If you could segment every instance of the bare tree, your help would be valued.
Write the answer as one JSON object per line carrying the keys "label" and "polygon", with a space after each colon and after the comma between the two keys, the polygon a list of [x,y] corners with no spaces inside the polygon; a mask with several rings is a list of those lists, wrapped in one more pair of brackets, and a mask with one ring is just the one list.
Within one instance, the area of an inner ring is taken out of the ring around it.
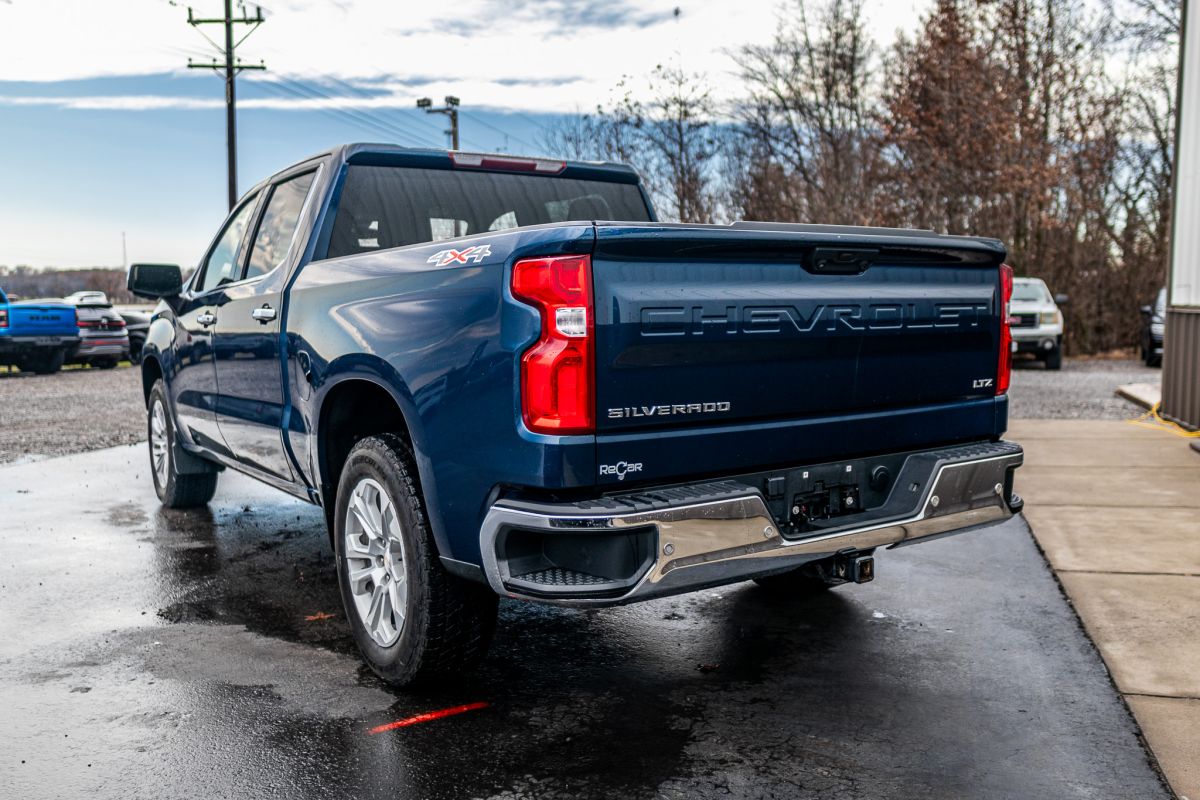
{"label": "bare tree", "polygon": [[[689,221],[729,215],[764,220],[900,225],[1001,238],[1018,273],[1035,275],[1073,296],[1067,312],[1068,349],[1087,352],[1126,346],[1136,340],[1138,309],[1161,286],[1168,258],[1180,16],[1180,0],[1109,0],[1099,7],[1091,0],[937,0],[914,35],[881,53],[865,33],[863,0],[789,0],[769,44],[741,46],[734,54],[744,87],[725,117],[699,78],[675,69],[656,69],[647,92],[634,92],[628,79],[616,87],[616,97],[592,114],[566,121],[555,134],[554,150],[575,157],[620,160],[637,166],[668,217]],[[1117,55],[1128,68],[1123,76],[1111,67]]]}
{"label": "bare tree", "polygon": [[641,145],[642,164],[659,205],[667,216],[683,222],[707,222],[713,219],[717,203],[715,160],[719,152],[717,128],[714,123],[716,108],[703,75],[687,73],[678,67],[658,65],[651,76],[647,102],[643,102],[627,95],[614,113],[633,125]]}
{"label": "bare tree", "polygon": [[733,192],[746,218],[839,223],[870,223],[877,217],[874,201],[879,192],[880,143],[876,135],[877,97],[871,72],[879,53],[864,28],[863,0],[826,0],[814,6],[799,0],[781,14],[771,43],[745,46],[735,56],[747,92],[736,110],[742,134],[733,151],[741,173]]}
{"label": "bare tree", "polygon": [[630,164],[637,168],[664,218],[687,222],[710,222],[718,210],[718,180],[717,159],[720,149],[715,106],[704,75],[687,73],[678,67],[659,65],[651,74],[645,100],[634,94],[627,78],[618,84],[608,105],[598,105],[594,114],[569,116],[550,131],[541,142],[551,153],[579,159],[596,159]]}

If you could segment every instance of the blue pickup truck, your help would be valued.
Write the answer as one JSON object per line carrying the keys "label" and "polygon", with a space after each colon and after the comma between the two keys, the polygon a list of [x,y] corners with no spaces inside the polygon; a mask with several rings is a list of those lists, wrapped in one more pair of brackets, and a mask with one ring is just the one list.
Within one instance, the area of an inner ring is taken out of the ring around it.
{"label": "blue pickup truck", "polygon": [[80,342],[77,315],[74,307],[59,300],[10,301],[4,291],[0,288],[0,365],[11,366],[38,374],[51,374],[60,371],[66,355]]}
{"label": "blue pickup truck", "polygon": [[875,549],[996,525],[1021,508],[1012,481],[1023,451],[1005,440],[1011,341],[1006,319],[1013,277],[1000,242],[915,231],[790,224],[685,225],[658,222],[635,173],[624,166],[349,144],[300,163],[256,185],[235,207],[186,284],[177,265],[131,266],[128,287],[140,296],[161,298],[144,347],[142,370],[154,488],[168,507],[200,506],[213,498],[219,470],[233,468],[325,509],[346,613],[367,664],[399,686],[468,669],[481,659],[495,626],[498,596],[576,606],[607,606],[751,579],[775,596],[791,597],[873,577]]}

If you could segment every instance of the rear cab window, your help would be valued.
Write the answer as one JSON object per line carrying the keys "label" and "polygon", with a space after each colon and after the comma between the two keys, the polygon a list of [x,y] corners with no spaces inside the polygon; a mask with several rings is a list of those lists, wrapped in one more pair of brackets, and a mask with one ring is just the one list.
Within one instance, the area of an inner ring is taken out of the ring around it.
{"label": "rear cab window", "polygon": [[651,221],[650,213],[638,185],[633,184],[564,177],[493,172],[376,165],[349,165],[325,257],[331,258],[512,228],[573,220]]}

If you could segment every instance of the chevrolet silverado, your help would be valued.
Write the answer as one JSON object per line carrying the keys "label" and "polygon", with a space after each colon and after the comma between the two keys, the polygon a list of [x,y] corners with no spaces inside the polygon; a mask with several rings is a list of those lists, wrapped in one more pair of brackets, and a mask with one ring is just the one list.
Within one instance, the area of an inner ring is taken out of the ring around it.
{"label": "chevrolet silverado", "polygon": [[142,371],[154,489],[167,507],[201,506],[214,496],[219,470],[233,468],[325,509],[346,614],[366,663],[396,686],[464,670],[480,661],[495,627],[498,596],[577,606],[612,605],[751,579],[782,597],[873,578],[875,549],[995,526],[1020,510],[1012,480],[1023,451],[1004,440],[1012,340],[1006,317],[1013,279],[1001,242],[918,231],[793,224],[670,224],[658,222],[636,173],[624,166],[349,144],[297,164],[258,184],[235,206],[188,282],[175,265],[132,265],[127,284],[139,296],[160,298],[143,350]]}

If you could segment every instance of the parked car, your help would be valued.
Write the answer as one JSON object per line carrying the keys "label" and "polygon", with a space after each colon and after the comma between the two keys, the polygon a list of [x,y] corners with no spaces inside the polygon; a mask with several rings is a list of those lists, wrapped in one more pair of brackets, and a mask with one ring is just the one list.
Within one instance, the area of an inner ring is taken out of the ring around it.
{"label": "parked car", "polygon": [[1047,369],[1056,370],[1061,369],[1062,361],[1063,315],[1058,306],[1067,304],[1067,296],[1062,294],[1053,296],[1042,279],[1018,277],[1014,281],[1009,320],[1014,350],[1019,353],[1030,353],[1044,362]]}
{"label": "parked car", "polygon": [[302,162],[258,184],[236,205],[186,285],[175,265],[133,265],[127,285],[138,296],[160,297],[142,361],[152,481],[167,507],[201,506],[214,496],[219,470],[232,468],[325,508],[347,618],[366,663],[394,685],[455,674],[480,661],[495,625],[498,595],[582,607],[607,606],[754,578],[783,597],[873,578],[875,548],[996,526],[1022,507],[1012,484],[1023,450],[1001,438],[1007,420],[1011,341],[1004,311],[1013,291],[1000,241],[914,231],[790,224],[669,224],[657,222],[635,172],[619,166],[352,144]]}
{"label": "parked car", "polygon": [[75,308],[61,301],[47,300],[10,301],[7,295],[0,288],[0,365],[15,366],[22,371],[30,371],[39,374],[51,374],[60,370],[67,352],[73,350],[79,340]]}
{"label": "parked car", "polygon": [[129,360],[135,364],[140,363],[141,351],[144,344],[151,320],[151,314],[140,310],[124,308],[116,309],[126,324],[126,329],[129,340]]}
{"label": "parked car", "polygon": [[1141,358],[1148,367],[1162,366],[1166,315],[1166,290],[1164,286],[1159,291],[1153,305],[1142,306],[1141,310],[1143,321],[1141,339]]}
{"label": "parked car", "polygon": [[111,369],[130,355],[130,343],[125,320],[112,306],[104,292],[84,291],[69,295],[63,300],[75,306],[78,315],[79,341],[77,346],[67,357],[67,363],[87,364],[104,369]]}

